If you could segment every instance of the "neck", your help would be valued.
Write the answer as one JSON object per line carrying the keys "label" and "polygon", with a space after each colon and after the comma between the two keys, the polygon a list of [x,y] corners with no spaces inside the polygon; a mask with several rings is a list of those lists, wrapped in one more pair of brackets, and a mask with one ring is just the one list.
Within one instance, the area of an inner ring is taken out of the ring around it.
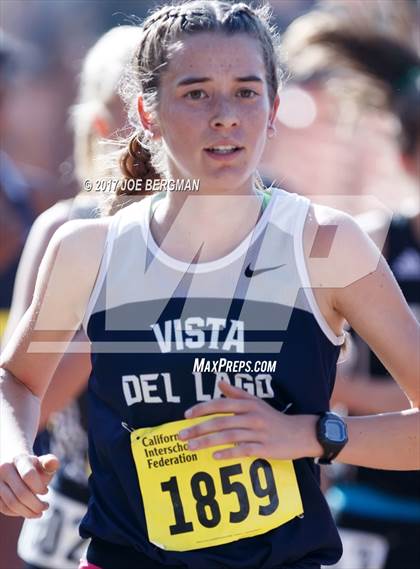
{"label": "neck", "polygon": [[201,246],[200,262],[207,262],[221,257],[227,254],[242,242],[251,231],[257,222],[262,210],[261,205],[261,197],[254,187],[237,189],[229,193],[219,194],[210,194],[198,192],[167,192],[166,196],[161,200],[153,216],[150,229],[158,245],[168,254],[181,260],[190,260]]}

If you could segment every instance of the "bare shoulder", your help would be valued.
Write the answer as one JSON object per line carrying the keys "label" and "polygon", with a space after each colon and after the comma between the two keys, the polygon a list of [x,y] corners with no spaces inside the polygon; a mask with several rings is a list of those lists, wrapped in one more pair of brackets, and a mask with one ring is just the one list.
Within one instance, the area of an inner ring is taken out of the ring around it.
{"label": "bare shoulder", "polygon": [[60,224],[60,226],[54,234],[53,238],[55,242],[66,242],[74,246],[82,245],[89,250],[95,249],[99,246],[104,245],[109,225],[111,218],[107,217],[96,219],[73,219]]}
{"label": "bare shoulder", "polygon": [[98,272],[104,250],[109,220],[105,218],[94,220],[80,220],[68,221],[59,227],[50,240],[39,266],[32,301],[25,315],[25,325],[27,333],[32,328],[45,331],[50,330],[71,330],[76,331],[79,327]]}
{"label": "bare shoulder", "polygon": [[[43,305],[51,321],[51,312],[57,303],[52,300],[58,297],[67,299],[67,304],[73,307],[66,312],[73,317],[68,324],[72,324],[77,328],[80,324],[87,303],[95,282],[104,250],[109,223],[109,218],[89,220],[74,220],[66,222],[57,229],[50,241],[40,266],[32,305]],[[49,301],[45,302],[47,296]]]}
{"label": "bare shoulder", "polygon": [[63,260],[67,262],[62,264],[62,269],[71,271],[77,269],[81,275],[93,272],[98,268],[101,260],[105,244],[110,218],[100,218],[102,219],[82,220],[71,220],[63,224],[56,230],[51,239],[49,246],[53,249],[52,253],[56,255],[63,254]]}
{"label": "bare shoulder", "polygon": [[62,225],[68,221],[71,207],[70,200],[65,200],[52,206],[39,215],[34,222],[27,237],[24,249],[21,257],[15,289],[17,283],[21,285],[21,280],[25,285],[30,278],[33,286],[34,286],[32,274],[37,271],[42,258],[53,235]]}
{"label": "bare shoulder", "polygon": [[[7,325],[3,338],[3,343],[8,340],[16,326],[31,303],[34,294],[35,286],[41,263],[49,244],[57,230],[68,221],[72,212],[74,200],[70,199],[58,202],[38,216],[30,230],[21,257],[15,281],[12,302]],[[91,228],[86,228],[87,233],[91,232],[99,241],[104,222]],[[80,229],[70,225],[72,231],[79,233]]]}
{"label": "bare shoulder", "polygon": [[109,219],[104,218],[96,220],[78,220],[66,222],[54,234],[49,243],[39,269],[32,301],[10,338],[2,353],[1,364],[24,383],[35,395],[42,396],[68,344],[80,326],[97,276],[105,245]]}
{"label": "bare shoulder", "polygon": [[378,266],[381,255],[380,251],[375,244],[352,216],[330,207],[315,204],[311,204],[306,220],[304,232],[304,251],[313,286],[323,288],[342,288],[347,286],[375,271]]}

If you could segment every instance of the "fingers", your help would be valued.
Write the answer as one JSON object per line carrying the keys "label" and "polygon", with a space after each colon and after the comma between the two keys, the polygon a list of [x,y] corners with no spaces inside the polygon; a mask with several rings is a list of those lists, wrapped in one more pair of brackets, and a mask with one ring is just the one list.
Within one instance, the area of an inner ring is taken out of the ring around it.
{"label": "fingers", "polygon": [[230,415],[216,417],[182,430],[179,434],[179,438],[182,440],[188,440],[203,436],[212,433],[224,431],[232,431],[236,429],[249,431],[254,429],[257,418],[250,414],[248,415]]}
{"label": "fingers", "polygon": [[49,482],[55,473],[58,469],[60,465],[58,458],[52,454],[43,455],[39,457],[38,456],[39,464],[41,467],[42,474],[47,476]]}
{"label": "fingers", "polygon": [[218,386],[221,392],[228,397],[243,399],[249,399],[253,400],[257,399],[255,396],[242,389],[236,387],[225,381],[218,381]]}
{"label": "fingers", "polygon": [[13,486],[13,492],[11,489],[6,483],[0,481],[0,490],[2,506],[5,506],[3,513],[14,516],[22,516],[26,518],[40,518],[45,508],[42,502],[38,501],[40,505],[37,511],[27,506],[25,502],[29,502],[28,493],[36,499],[29,491],[25,492],[20,486]]}
{"label": "fingers", "polygon": [[223,460],[235,458],[245,457],[249,457],[253,456],[261,458],[269,458],[268,454],[265,452],[265,448],[262,443],[254,442],[244,442],[227,449],[219,450],[213,453],[213,457],[219,460],[223,459]]}
{"label": "fingers", "polygon": [[183,430],[179,434],[180,440],[188,440],[188,445],[191,450],[228,445],[234,445],[227,449],[217,451],[212,455],[216,458],[233,458],[251,456],[264,456],[266,432],[270,418],[267,414],[267,410],[273,411],[257,397],[224,381],[218,381],[218,387],[225,397],[198,404],[186,411],[185,416],[189,419],[214,414],[226,414],[225,416],[213,418]]}
{"label": "fingers", "polygon": [[[48,508],[48,504],[42,501],[37,497],[32,489],[28,487],[18,471],[15,465],[10,463],[6,465],[2,468],[2,478],[0,481],[0,495],[2,503],[4,507],[3,512],[9,515],[15,515],[31,518],[36,517],[40,517],[43,511]],[[18,456],[18,462],[21,462],[24,473],[30,471],[30,467],[28,467],[27,461],[21,461]]]}
{"label": "fingers", "polygon": [[185,418],[193,418],[215,413],[238,413],[236,414],[246,413],[253,409],[254,404],[261,401],[258,398],[241,389],[232,386],[224,381],[219,381],[218,386],[223,394],[226,395],[226,398],[213,399],[204,403],[200,403],[194,406],[185,412]]}
{"label": "fingers", "polygon": [[252,408],[248,400],[244,400],[227,398],[228,399],[215,399],[204,403],[200,403],[189,409],[185,414],[185,418],[195,418],[211,414],[228,413],[241,414],[249,412]]}
{"label": "fingers", "polygon": [[39,499],[36,495],[25,483],[19,475],[17,471],[10,469],[10,470],[4,480],[7,485],[13,493],[17,500],[26,508],[36,514],[42,514],[42,512],[48,508],[48,503]]}
{"label": "fingers", "polygon": [[231,429],[229,430],[221,431],[190,440],[188,442],[188,447],[190,450],[194,450],[231,444],[237,444],[247,442],[256,441],[257,433],[249,430],[250,429]]}
{"label": "fingers", "polygon": [[15,457],[14,464],[17,472],[22,480],[31,491],[36,494],[45,494],[48,490],[47,485],[42,478],[41,470],[38,465],[38,457],[26,454]]}
{"label": "fingers", "polygon": [[[244,413],[242,414],[232,414],[216,417],[182,430],[179,435],[180,440],[187,440],[189,449],[194,450],[231,444],[238,445],[242,447],[243,443],[257,443],[261,446],[265,436],[265,424],[259,414],[255,413]],[[241,450],[246,453],[240,456],[247,456],[246,447]]]}
{"label": "fingers", "polygon": [[26,486],[35,494],[45,494],[49,491],[47,487],[59,465],[58,459],[53,455],[46,455],[39,457],[28,455],[19,455],[14,461],[16,469]]}
{"label": "fingers", "polygon": [[27,454],[22,454],[15,457],[13,462],[1,464],[0,473],[0,512],[12,516],[22,516],[28,518],[34,518],[41,517],[42,513],[50,506],[45,502],[38,498],[38,494],[45,494],[49,491],[47,486],[56,470],[59,466],[59,460],[53,455],[47,455],[39,457]]}
{"label": "fingers", "polygon": [[[5,515],[15,517],[19,517],[19,514],[17,514],[8,508],[8,507],[5,503],[0,496],[0,513]],[[0,490],[0,495],[1,493],[1,488]]]}

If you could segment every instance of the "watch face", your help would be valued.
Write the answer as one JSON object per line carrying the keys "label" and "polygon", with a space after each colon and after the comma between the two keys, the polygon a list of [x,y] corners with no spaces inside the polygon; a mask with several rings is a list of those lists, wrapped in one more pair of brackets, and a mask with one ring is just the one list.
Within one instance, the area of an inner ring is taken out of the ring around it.
{"label": "watch face", "polygon": [[333,420],[334,419],[330,419],[325,422],[325,432],[326,436],[330,441],[335,442],[341,442],[345,439],[345,434],[341,422]]}

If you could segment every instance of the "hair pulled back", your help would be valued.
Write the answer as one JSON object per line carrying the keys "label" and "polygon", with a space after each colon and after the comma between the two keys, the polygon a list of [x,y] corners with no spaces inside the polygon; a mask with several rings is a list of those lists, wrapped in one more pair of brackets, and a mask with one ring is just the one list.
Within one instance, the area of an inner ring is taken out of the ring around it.
{"label": "hair pulled back", "polygon": [[[192,0],[164,6],[152,12],[144,21],[142,27],[142,36],[130,71],[127,75],[121,90],[121,96],[126,102],[129,109],[130,122],[136,126],[137,132],[132,136],[120,158],[120,166],[124,179],[155,179],[166,176],[165,156],[160,145],[147,138],[139,123],[135,104],[139,93],[143,98],[146,108],[152,111],[156,108],[159,98],[160,78],[168,63],[171,47],[186,35],[202,32],[217,32],[229,35],[240,33],[245,33],[258,40],[262,50],[270,99],[272,103],[280,86],[281,74],[278,54],[279,36],[269,22],[271,13],[269,5],[253,8],[243,2],[237,3],[218,0]],[[114,212],[122,200],[119,196],[132,196],[140,193],[126,190],[127,184],[121,184],[117,191],[116,200],[110,207]]]}

